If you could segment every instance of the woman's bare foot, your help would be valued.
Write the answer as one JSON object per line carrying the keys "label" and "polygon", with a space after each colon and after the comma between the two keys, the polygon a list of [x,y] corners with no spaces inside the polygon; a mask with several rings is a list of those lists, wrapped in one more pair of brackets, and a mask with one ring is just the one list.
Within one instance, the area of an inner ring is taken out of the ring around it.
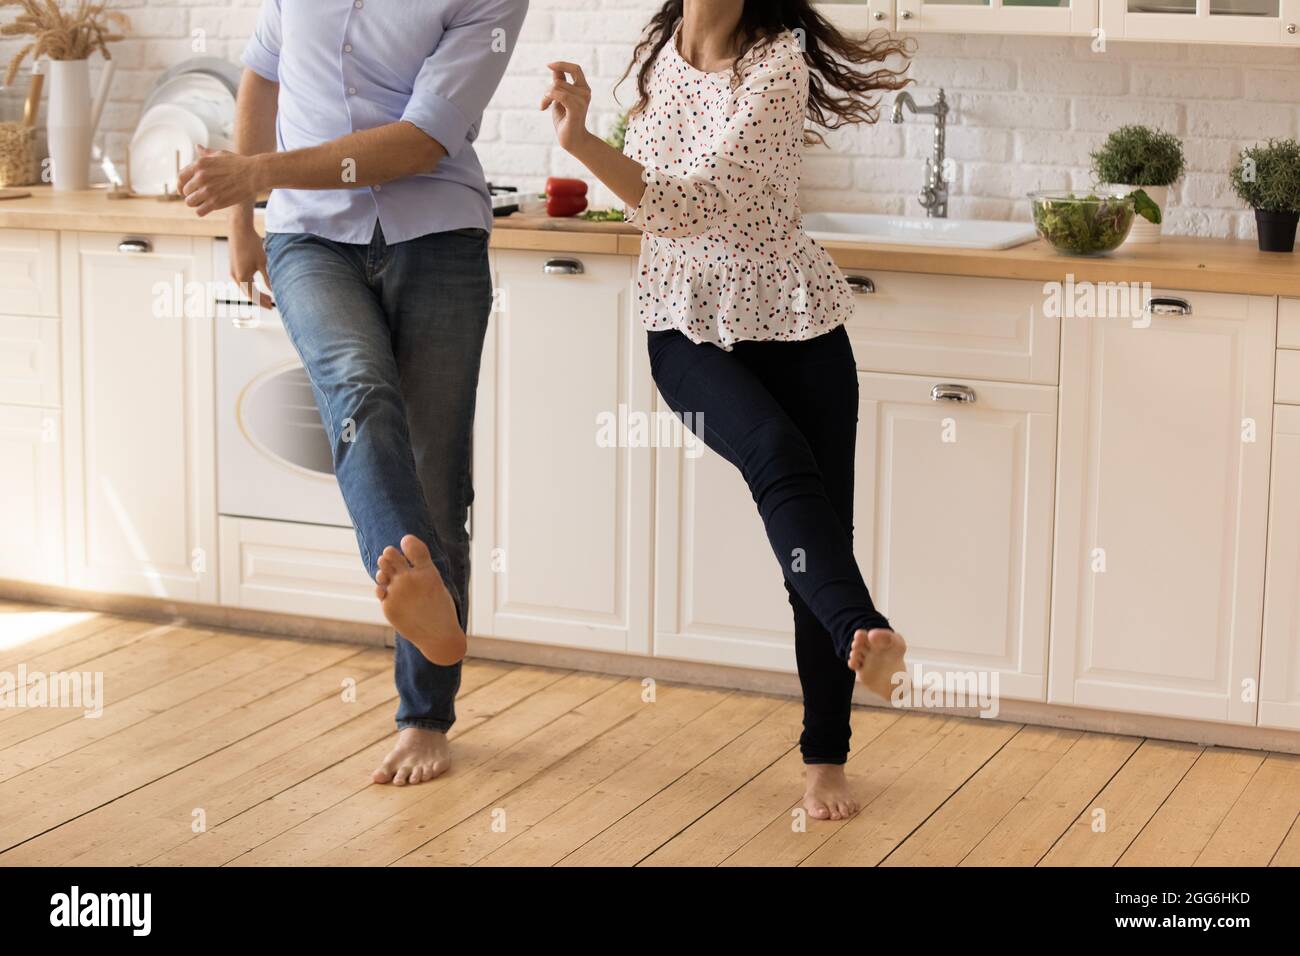
{"label": "woman's bare foot", "polygon": [[381,784],[391,783],[399,786],[427,782],[445,773],[450,767],[449,744],[445,733],[413,727],[400,730],[395,746],[372,776],[373,782]]}
{"label": "woman's bare foot", "polygon": [[401,550],[388,546],[379,558],[376,576],[376,595],[380,600],[383,613],[391,625],[432,663],[445,666],[463,660],[467,647],[466,637],[459,624],[455,605],[424,543],[411,534],[401,538]]}
{"label": "woman's bare foot", "polygon": [[868,631],[860,630],[855,632],[849,655],[848,666],[857,673],[857,679],[868,689],[888,701],[891,697],[895,675],[900,672],[906,673],[905,660],[906,644],[902,637],[891,630],[876,628]]}
{"label": "woman's bare foot", "polygon": [[812,818],[823,820],[843,820],[855,815],[861,807],[852,794],[842,765],[826,764],[809,764],[805,766],[806,776],[806,791],[801,804]]}

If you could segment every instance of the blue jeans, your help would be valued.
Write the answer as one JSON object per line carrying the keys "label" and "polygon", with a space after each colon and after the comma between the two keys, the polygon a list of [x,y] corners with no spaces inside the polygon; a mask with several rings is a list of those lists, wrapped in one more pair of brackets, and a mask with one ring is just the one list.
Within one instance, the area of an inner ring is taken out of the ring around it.
{"label": "blue jeans", "polygon": [[[364,566],[373,579],[381,551],[411,533],[426,543],[466,625],[469,566],[468,515],[473,496],[470,468],[471,437],[481,353],[493,297],[484,229],[455,229],[388,246],[378,225],[369,244],[343,244],[308,234],[273,233],[266,240],[269,276],[282,321],[308,373],[332,448],[335,472],[355,530]],[[397,726],[446,731],[455,720],[454,700],[460,684],[461,666],[435,666],[400,634],[396,637],[395,680],[399,698]]]}

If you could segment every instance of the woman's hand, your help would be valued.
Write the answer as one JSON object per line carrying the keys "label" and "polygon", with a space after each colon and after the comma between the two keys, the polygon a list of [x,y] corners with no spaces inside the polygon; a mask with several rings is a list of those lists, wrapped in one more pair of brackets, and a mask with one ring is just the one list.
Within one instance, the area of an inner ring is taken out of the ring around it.
{"label": "woman's hand", "polygon": [[559,61],[548,64],[553,74],[552,84],[541,102],[541,110],[551,109],[558,140],[561,147],[572,154],[579,152],[592,136],[587,127],[587,118],[592,92],[581,67],[570,62]]}

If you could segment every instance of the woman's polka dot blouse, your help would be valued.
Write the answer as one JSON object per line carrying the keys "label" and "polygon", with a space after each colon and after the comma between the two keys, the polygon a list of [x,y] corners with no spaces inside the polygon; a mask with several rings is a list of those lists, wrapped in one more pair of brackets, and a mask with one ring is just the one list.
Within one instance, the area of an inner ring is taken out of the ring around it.
{"label": "woman's polka dot blouse", "polygon": [[645,232],[637,277],[637,306],[644,327],[654,330],[677,328],[695,342],[711,342],[726,349],[743,340],[803,340],[843,325],[852,310],[851,292],[827,252],[803,232],[798,201],[809,74],[794,34],[787,32],[747,54],[738,79],[733,71],[706,73],[696,70],[679,55],[676,36],[665,45],[651,70],[649,106],[629,122],[625,151],[645,167],[646,190],[638,207],[627,209],[627,220]]}

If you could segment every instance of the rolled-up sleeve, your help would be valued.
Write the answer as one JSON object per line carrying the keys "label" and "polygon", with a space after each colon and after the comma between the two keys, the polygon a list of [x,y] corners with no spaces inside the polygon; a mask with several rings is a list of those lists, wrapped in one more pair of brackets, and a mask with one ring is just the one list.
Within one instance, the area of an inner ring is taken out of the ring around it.
{"label": "rolled-up sleeve", "polygon": [[413,124],[435,140],[453,157],[476,138],[483,113],[501,80],[513,53],[528,6],[527,0],[475,0],[461,3],[450,19],[435,49],[425,61],[414,82],[412,95],[400,120]]}
{"label": "rolled-up sleeve", "polygon": [[279,57],[281,46],[281,17],[280,0],[263,0],[254,33],[246,45],[241,58],[242,64],[267,80],[278,82]]}
{"label": "rolled-up sleeve", "polygon": [[627,222],[650,234],[671,238],[682,238],[701,234],[724,224],[735,210],[743,210],[755,195],[775,179],[782,162],[801,148],[806,97],[806,71],[801,59],[782,57],[750,73],[737,91],[733,112],[708,149],[685,175],[671,175],[662,169],[647,164],[642,174],[646,189],[638,205],[624,209]]}

